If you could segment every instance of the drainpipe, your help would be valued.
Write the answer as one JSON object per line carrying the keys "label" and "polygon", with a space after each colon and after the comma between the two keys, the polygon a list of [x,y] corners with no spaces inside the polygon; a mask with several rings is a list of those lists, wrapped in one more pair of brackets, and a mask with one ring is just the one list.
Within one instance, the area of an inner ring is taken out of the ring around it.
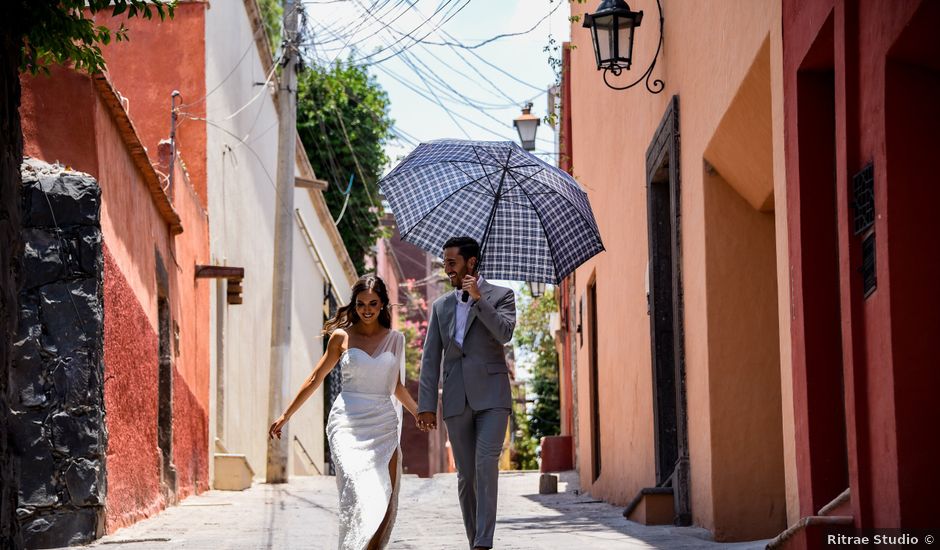
{"label": "drainpipe", "polygon": [[170,142],[171,151],[168,166],[168,180],[167,195],[172,203],[173,192],[174,188],[174,172],[176,152],[176,142],[175,138],[178,121],[178,113],[176,103],[177,98],[181,97],[179,90],[174,90],[171,94],[171,119]]}

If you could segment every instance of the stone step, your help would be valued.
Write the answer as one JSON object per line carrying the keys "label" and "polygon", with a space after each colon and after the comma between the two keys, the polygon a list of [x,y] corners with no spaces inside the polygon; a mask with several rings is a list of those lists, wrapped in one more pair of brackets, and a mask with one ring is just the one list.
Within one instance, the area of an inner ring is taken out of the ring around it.
{"label": "stone step", "polygon": [[675,508],[674,497],[672,488],[666,487],[649,487],[641,490],[639,494],[635,497],[623,512],[623,516],[632,521],[646,525],[670,525],[674,523],[675,515]]}
{"label": "stone step", "polygon": [[251,487],[254,474],[245,454],[223,453],[216,453],[214,456],[214,473],[213,488],[219,490],[240,491]]}

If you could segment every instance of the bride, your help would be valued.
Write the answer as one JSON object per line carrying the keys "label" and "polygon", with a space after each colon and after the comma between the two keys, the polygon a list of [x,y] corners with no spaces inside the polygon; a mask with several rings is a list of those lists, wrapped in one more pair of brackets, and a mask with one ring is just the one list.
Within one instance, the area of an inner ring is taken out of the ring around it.
{"label": "bride", "polygon": [[400,446],[402,405],[416,418],[417,404],[403,385],[405,376],[405,343],[403,334],[391,329],[390,305],[386,287],[381,278],[365,275],[353,285],[351,302],[338,310],[335,316],[324,325],[324,333],[330,334],[326,351],[287,409],[270,427],[268,436],[280,438],[284,425],[321,383],[337,363],[341,365],[342,391],[333,404],[327,423],[327,436],[335,467],[339,499],[339,549],[344,550],[370,550],[384,548],[388,542],[397,511],[398,491],[402,469]]}

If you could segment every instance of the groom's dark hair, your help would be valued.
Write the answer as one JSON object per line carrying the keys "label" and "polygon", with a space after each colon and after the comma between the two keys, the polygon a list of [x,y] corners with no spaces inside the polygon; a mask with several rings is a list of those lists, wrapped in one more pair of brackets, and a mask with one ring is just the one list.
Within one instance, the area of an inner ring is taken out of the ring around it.
{"label": "groom's dark hair", "polygon": [[469,261],[470,258],[476,258],[479,263],[480,249],[480,245],[474,238],[467,236],[462,236],[460,237],[452,237],[444,244],[443,249],[454,248],[454,247],[458,248],[459,255],[463,257],[465,261]]}

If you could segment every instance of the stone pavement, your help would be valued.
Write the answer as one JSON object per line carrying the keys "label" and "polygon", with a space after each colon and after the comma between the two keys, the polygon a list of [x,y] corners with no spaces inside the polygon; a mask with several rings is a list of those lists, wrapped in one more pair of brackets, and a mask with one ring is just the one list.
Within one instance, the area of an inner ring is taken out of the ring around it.
{"label": "stone pavement", "polygon": [[[201,550],[314,549],[333,550],[336,546],[336,489],[333,477],[298,477],[283,485],[256,484],[244,492],[211,491],[187,499],[179,505],[97,541],[91,547],[101,550],[143,550],[174,549]],[[704,529],[666,526],[648,527],[624,520],[621,509],[577,493],[577,480],[573,472],[563,474],[557,495],[538,495],[538,472],[504,472],[500,479],[500,497],[495,549],[532,550],[555,549],[598,550],[651,548],[668,549],[763,549],[767,541],[727,544],[713,543]],[[407,475],[403,481],[398,520],[388,549],[466,550],[467,546],[456,496],[456,475],[444,474],[427,480]]]}

